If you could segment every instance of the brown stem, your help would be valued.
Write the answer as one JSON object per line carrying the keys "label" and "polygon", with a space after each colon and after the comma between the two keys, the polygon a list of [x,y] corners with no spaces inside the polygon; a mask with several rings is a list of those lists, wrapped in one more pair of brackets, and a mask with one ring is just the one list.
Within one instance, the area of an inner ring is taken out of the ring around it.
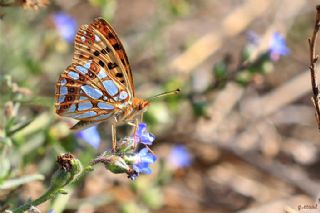
{"label": "brown stem", "polygon": [[320,26],[320,5],[317,5],[316,8],[317,12],[316,15],[316,19],[313,33],[311,38],[308,39],[310,51],[310,66],[309,66],[311,77],[311,82],[313,94],[312,100],[316,110],[316,117],[318,125],[319,131],[320,129],[320,116],[319,95],[319,89],[317,83],[317,77],[315,68],[318,59],[318,55],[316,55],[315,50],[317,36]]}

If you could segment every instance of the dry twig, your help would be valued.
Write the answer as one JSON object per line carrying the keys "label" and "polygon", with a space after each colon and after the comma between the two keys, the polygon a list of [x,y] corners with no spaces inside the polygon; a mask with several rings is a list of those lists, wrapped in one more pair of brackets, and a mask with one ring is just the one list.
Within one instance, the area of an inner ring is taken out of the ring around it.
{"label": "dry twig", "polygon": [[316,72],[315,68],[318,60],[318,55],[316,55],[315,50],[317,36],[320,26],[320,5],[317,5],[316,8],[317,12],[316,15],[316,19],[313,33],[311,38],[308,39],[310,51],[310,66],[309,66],[311,77],[311,82],[313,94],[312,100],[316,110],[316,117],[318,125],[318,129],[320,130],[320,117],[319,94],[319,90],[317,82]]}

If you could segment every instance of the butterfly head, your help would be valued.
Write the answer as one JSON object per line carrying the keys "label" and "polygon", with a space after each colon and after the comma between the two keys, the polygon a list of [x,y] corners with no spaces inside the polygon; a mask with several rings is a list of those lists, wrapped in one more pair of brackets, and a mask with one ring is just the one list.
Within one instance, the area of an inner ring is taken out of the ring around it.
{"label": "butterfly head", "polygon": [[133,103],[133,109],[134,107],[135,111],[141,112],[145,112],[146,111],[148,106],[149,106],[150,102],[146,100],[139,98],[134,97],[133,100],[132,105]]}

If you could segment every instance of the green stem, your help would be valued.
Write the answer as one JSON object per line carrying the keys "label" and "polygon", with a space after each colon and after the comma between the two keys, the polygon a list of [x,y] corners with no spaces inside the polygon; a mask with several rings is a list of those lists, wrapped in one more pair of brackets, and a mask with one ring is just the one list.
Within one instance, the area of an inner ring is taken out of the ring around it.
{"label": "green stem", "polygon": [[40,197],[39,198],[35,200],[30,203],[26,203],[17,208],[11,211],[14,213],[21,213],[29,209],[30,209],[31,206],[36,206],[50,199],[56,194],[57,194],[58,190],[56,189],[49,188],[49,190]]}
{"label": "green stem", "polygon": [[[74,182],[72,181],[64,185],[60,188],[58,188],[50,186],[48,190],[41,196],[35,200],[31,202],[26,203],[13,210],[12,209],[12,213],[21,213],[29,209],[30,209],[31,206],[37,206],[46,201],[52,198],[59,193],[60,193],[63,191],[63,187],[67,185],[69,183]],[[75,181],[82,177],[88,173],[94,170],[92,166],[87,166],[86,168],[82,170],[78,177]]]}

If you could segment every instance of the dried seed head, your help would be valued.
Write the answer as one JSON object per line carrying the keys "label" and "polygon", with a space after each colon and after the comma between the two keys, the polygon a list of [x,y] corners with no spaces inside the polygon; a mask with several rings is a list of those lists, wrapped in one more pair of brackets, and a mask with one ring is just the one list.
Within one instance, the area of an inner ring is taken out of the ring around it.
{"label": "dried seed head", "polygon": [[20,5],[25,9],[30,9],[37,10],[41,7],[45,7],[49,4],[49,0],[21,0],[19,1],[19,5]]}
{"label": "dried seed head", "polygon": [[10,101],[6,103],[4,107],[4,113],[7,118],[11,118],[15,116],[16,114],[15,112],[13,103]]}

